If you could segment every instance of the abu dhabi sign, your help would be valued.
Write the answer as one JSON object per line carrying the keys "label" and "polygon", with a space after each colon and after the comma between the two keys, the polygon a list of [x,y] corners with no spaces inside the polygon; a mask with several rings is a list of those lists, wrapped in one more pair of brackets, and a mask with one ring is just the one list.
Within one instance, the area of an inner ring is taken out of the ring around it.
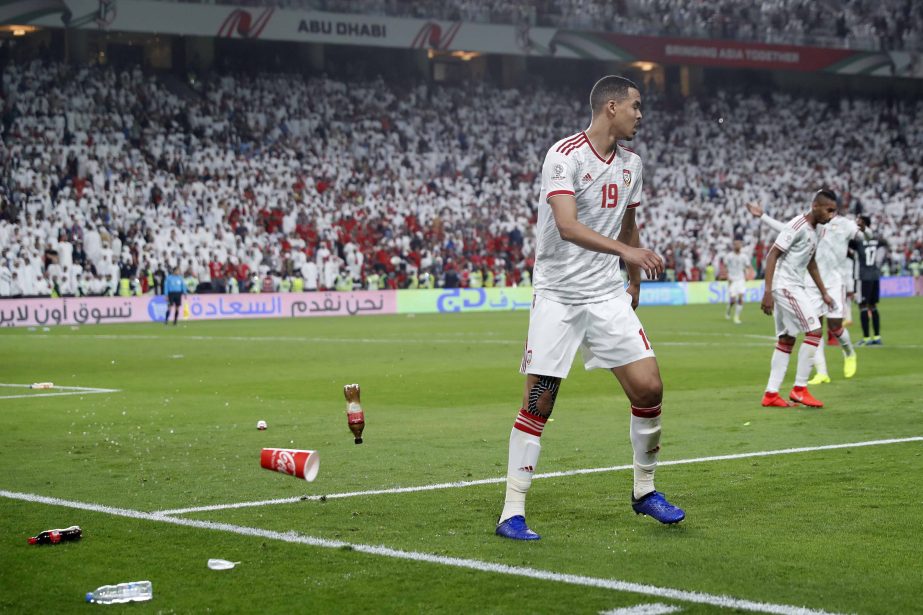
{"label": "abu dhabi sign", "polygon": [[851,50],[717,40],[670,38],[512,25],[500,25],[333,13],[317,11],[137,0],[14,0],[0,5],[0,22],[7,24],[29,24],[45,27],[64,27],[211,37],[424,49],[632,62],[640,61],[736,68],[751,68],[891,77],[923,78],[923,54],[911,52],[864,52]]}

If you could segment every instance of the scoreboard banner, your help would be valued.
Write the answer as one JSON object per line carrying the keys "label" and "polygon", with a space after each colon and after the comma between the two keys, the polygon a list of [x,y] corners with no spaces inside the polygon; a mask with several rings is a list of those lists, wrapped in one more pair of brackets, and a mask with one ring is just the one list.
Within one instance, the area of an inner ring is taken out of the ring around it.
{"label": "scoreboard banner", "polygon": [[193,36],[424,49],[631,62],[642,61],[665,64],[782,70],[890,77],[923,78],[923,54],[916,52],[869,52],[844,49],[770,44],[724,40],[640,36],[523,25],[489,24],[333,13],[321,11],[187,3],[157,0],[0,0],[0,23]]}

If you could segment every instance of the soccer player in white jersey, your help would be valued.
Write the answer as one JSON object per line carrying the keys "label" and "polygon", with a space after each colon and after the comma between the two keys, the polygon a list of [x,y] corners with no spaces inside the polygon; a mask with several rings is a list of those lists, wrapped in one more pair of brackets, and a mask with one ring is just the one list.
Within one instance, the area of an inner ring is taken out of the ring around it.
{"label": "soccer player in white jersey", "polygon": [[730,319],[732,308],[734,312],[733,319],[734,324],[741,324],[740,315],[743,308],[743,300],[746,289],[746,271],[750,264],[750,255],[742,251],[742,242],[739,238],[733,241],[733,251],[725,257],[725,263],[727,270],[729,302],[725,317]]}
{"label": "soccer player in white jersey", "polygon": [[[652,346],[634,310],[638,305],[642,269],[653,280],[664,271],[661,257],[641,245],[634,214],[642,199],[642,166],[640,157],[617,142],[634,138],[642,118],[640,89],[623,77],[608,76],[595,83],[590,96],[592,116],[590,127],[555,143],[545,156],[536,230],[536,257],[534,269],[534,293],[527,339],[520,370],[526,377],[522,404],[510,436],[505,504],[496,528],[497,535],[518,540],[540,539],[525,522],[525,501],[538,461],[542,434],[554,405],[561,380],[566,377],[579,346],[587,369],[606,368],[617,378],[631,403],[630,438],[634,454],[634,479],[631,503],[636,514],[646,514],[664,523],[678,523],[686,514],[671,504],[654,487],[654,473],[660,448],[662,383]],[[619,267],[620,259],[626,261],[629,288],[624,287]]]}
{"label": "soccer player in white jersey", "polygon": [[792,405],[777,394],[785,375],[797,334],[804,331],[805,337],[799,351],[795,384],[789,396],[791,401],[814,407],[823,407],[822,403],[813,397],[807,389],[807,385],[817,348],[820,342],[822,327],[816,305],[810,300],[805,283],[806,270],[820,292],[825,307],[835,307],[835,302],[828,294],[815,260],[815,253],[824,231],[823,226],[832,219],[836,211],[836,195],[830,190],[821,190],[816,193],[809,211],[790,220],[779,234],[768,255],[765,267],[765,290],[761,307],[768,316],[774,314],[778,341],[772,358],[770,376],[762,401],[764,407],[787,407]]}
{"label": "soccer player in white jersey", "polygon": [[[843,326],[844,320],[849,314],[850,305],[848,296],[851,291],[843,274],[846,266],[849,243],[858,235],[859,229],[856,222],[844,216],[846,211],[841,211],[825,225],[823,237],[818,245],[815,257],[819,272],[828,293],[836,302],[835,306],[826,311],[827,327],[828,333],[836,339],[840,346],[844,356],[844,376],[849,379],[855,375],[857,367],[857,357],[849,333]],[[814,360],[815,376],[808,381],[809,386],[830,382],[824,350],[825,342],[823,336]],[[750,213],[775,230],[781,232],[785,224],[769,216],[759,204],[751,203],[746,206]],[[825,307],[818,289],[806,272],[805,285],[809,296],[818,312],[822,313]],[[824,315],[820,315],[820,321],[824,321]]]}

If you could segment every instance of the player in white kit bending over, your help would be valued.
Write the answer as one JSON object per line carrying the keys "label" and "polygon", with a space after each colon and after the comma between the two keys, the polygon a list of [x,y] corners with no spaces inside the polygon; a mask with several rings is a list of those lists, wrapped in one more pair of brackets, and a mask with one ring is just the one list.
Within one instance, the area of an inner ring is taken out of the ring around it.
{"label": "player in white kit bending over", "polygon": [[742,241],[734,238],[733,249],[725,258],[727,271],[729,303],[727,307],[726,318],[731,318],[731,312],[733,308],[733,324],[741,324],[740,316],[743,306],[744,295],[746,291],[746,272],[750,265],[751,260],[750,251],[742,252]]}
{"label": "player in white kit bending over", "polygon": [[[847,255],[849,244],[859,233],[857,223],[845,216],[846,212],[844,206],[838,205],[838,214],[825,225],[823,236],[818,245],[815,257],[820,275],[828,293],[835,300],[836,306],[826,311],[828,333],[836,339],[842,350],[844,358],[844,377],[851,378],[855,375],[857,368],[857,356],[848,331],[843,326],[850,309],[848,278],[853,273],[848,263]],[[823,335],[813,363],[817,373],[807,384],[813,385],[832,382],[828,373],[824,349],[825,345]],[[785,224],[769,216],[758,203],[749,203],[746,207],[751,214],[779,233],[784,229]],[[806,272],[805,285],[809,296],[819,313],[823,312],[824,306],[820,292]],[[823,322],[824,316],[819,318]]]}
{"label": "player in white kit bending over", "polygon": [[[631,503],[635,513],[649,515],[664,523],[678,523],[686,513],[668,502],[654,487],[654,473],[660,448],[662,381],[650,342],[635,312],[640,294],[641,269],[652,279],[662,274],[663,261],[655,252],[642,248],[634,214],[642,199],[642,166],[640,157],[617,142],[634,138],[642,116],[640,91],[634,83],[621,77],[607,76],[594,85],[590,97],[592,116],[590,127],[555,143],[545,157],[536,231],[536,257],[534,271],[534,293],[527,340],[520,371],[526,376],[522,405],[510,435],[505,505],[497,523],[496,535],[519,540],[536,540],[540,537],[525,522],[525,501],[538,461],[542,434],[553,408],[561,380],[567,376],[578,347],[582,350],[586,369],[609,369],[617,378],[631,403],[630,438],[634,453],[634,482]],[[620,258],[626,262],[629,281],[627,293],[619,269]]]}
{"label": "player in white kit bending over", "polygon": [[835,308],[835,302],[829,295],[819,273],[814,256],[824,231],[823,226],[832,219],[836,212],[836,195],[830,190],[820,190],[815,194],[810,211],[790,220],[779,234],[767,258],[765,269],[765,289],[761,308],[768,315],[774,314],[778,339],[772,359],[770,376],[762,401],[763,406],[787,407],[792,405],[777,394],[785,375],[795,340],[800,331],[806,334],[799,351],[795,384],[789,396],[790,401],[813,407],[823,407],[822,403],[813,397],[806,387],[816,351],[820,342],[822,327],[816,304],[811,301],[805,285],[806,270],[819,290],[824,307]]}

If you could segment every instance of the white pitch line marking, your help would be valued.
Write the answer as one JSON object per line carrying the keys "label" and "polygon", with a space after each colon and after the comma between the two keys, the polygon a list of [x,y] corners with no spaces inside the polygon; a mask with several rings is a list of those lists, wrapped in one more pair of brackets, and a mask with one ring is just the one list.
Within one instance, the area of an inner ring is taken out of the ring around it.
{"label": "white pitch line marking", "polygon": [[[275,499],[203,506],[156,511],[151,514],[164,515],[174,515],[280,504],[287,504],[302,501],[314,501],[373,495],[409,493],[501,483],[506,481],[506,477],[499,477],[465,481],[442,483],[418,486],[348,492],[329,494],[317,494]],[[658,466],[680,465],[716,461],[721,461],[849,448],[923,441],[923,436],[839,444],[773,450],[685,459],[661,461]],[[632,469],[632,464],[608,467],[579,469],[535,474],[532,479],[565,477],[579,475],[618,471]]]}
{"label": "white pitch line marking", "polygon": [[[212,336],[198,335],[177,337],[152,335],[132,334],[117,335],[113,334],[73,335],[66,334],[56,335],[14,334],[7,334],[13,336],[27,336],[32,339],[58,340],[62,338],[100,339],[105,340],[156,340],[168,341],[172,344],[177,340],[208,341],[270,342],[331,343],[406,344],[453,344],[476,343],[480,345],[522,345],[522,339],[510,340],[459,337],[455,339],[427,338],[423,339],[369,338],[292,337],[272,336]],[[775,338],[767,336],[751,334],[725,334],[702,334],[709,337],[747,337],[766,341],[762,343],[735,343],[734,347],[751,347],[766,348]],[[724,342],[654,342],[653,346],[668,347],[727,347]],[[923,345],[911,344],[889,343],[887,348],[898,349],[921,349]],[[672,332],[670,335],[683,333]]]}
{"label": "white pitch line marking", "polygon": [[[74,395],[112,393],[121,391],[118,389],[113,389],[89,387],[65,386],[55,386],[52,388],[61,390],[60,392],[14,395],[0,395],[0,399],[20,399],[44,397],[52,397]],[[0,387],[13,388],[30,388],[31,385],[25,384],[16,384],[0,383]]]}
{"label": "white pitch line marking", "polygon": [[608,611],[600,612],[599,615],[665,615],[673,613],[682,612],[681,608],[660,603],[652,603],[648,604],[643,604],[630,607],[612,609]]}
{"label": "white pitch line marking", "polygon": [[[350,343],[405,344],[459,344],[470,343],[498,345],[522,345],[522,339],[511,340],[499,339],[466,338],[462,337],[454,339],[435,338],[415,339],[304,337],[258,336],[214,336],[195,335],[179,337],[183,340],[204,341],[276,342],[321,343]],[[30,339],[59,339],[65,337],[128,340],[167,340],[173,342],[178,338],[152,335],[130,334],[125,335],[105,334],[83,335],[44,335],[30,335]],[[726,342],[706,342],[657,342],[656,346],[726,347]],[[763,336],[751,336],[760,339],[766,339],[766,343],[736,343],[735,347],[765,347],[775,339]],[[722,334],[715,334],[716,338]]]}
{"label": "white pitch line marking", "polygon": [[168,341],[172,344],[178,340],[203,341],[229,341],[252,342],[345,343],[353,343],[358,342],[384,344],[399,344],[403,343],[420,344],[432,343],[447,344],[462,344],[466,343],[489,344],[522,344],[522,340],[503,340],[459,337],[454,339],[434,338],[406,339],[388,338],[345,338],[300,336],[296,337],[270,336],[218,336],[192,335],[175,337],[169,336],[134,334],[117,335],[111,334],[75,335],[63,334],[54,336],[48,335],[29,335],[29,339],[58,340],[62,338],[73,338],[109,340],[156,340]]}
{"label": "white pitch line marking", "polygon": [[758,602],[721,595],[716,595],[636,583],[619,580],[560,573],[532,568],[512,566],[471,559],[443,556],[422,552],[408,551],[379,546],[351,543],[303,535],[293,531],[281,532],[253,527],[174,517],[32,494],[0,490],[0,497],[29,502],[77,509],[136,519],[216,531],[331,549],[350,549],[357,552],[391,558],[449,566],[459,568],[611,590],[653,596],[665,599],[702,604],[726,608],[781,615],[836,615],[830,612],[789,605]]}

